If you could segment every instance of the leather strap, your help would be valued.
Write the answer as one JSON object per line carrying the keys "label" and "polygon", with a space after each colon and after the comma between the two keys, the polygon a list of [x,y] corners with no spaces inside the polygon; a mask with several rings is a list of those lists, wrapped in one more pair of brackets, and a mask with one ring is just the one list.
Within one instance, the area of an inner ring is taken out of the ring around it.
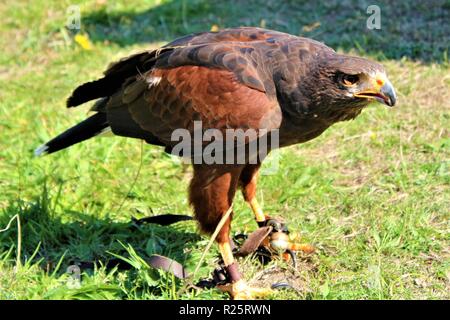
{"label": "leather strap", "polygon": [[272,232],[273,228],[270,226],[266,226],[258,229],[251,233],[241,247],[237,255],[243,257],[248,255],[256,251],[264,239]]}
{"label": "leather strap", "polygon": [[[189,275],[182,265],[176,261],[172,259],[159,255],[153,255],[149,258],[144,260],[152,267],[163,270],[164,271],[172,273],[175,276],[180,279],[186,279]],[[116,267],[121,270],[128,270],[132,268],[130,264],[121,259],[115,258],[108,261],[105,266],[109,269]],[[94,269],[97,262],[79,262],[77,263],[72,263],[78,265],[82,269]]]}
{"label": "leather strap", "polygon": [[140,218],[142,219],[137,219],[133,217],[132,218],[133,223],[140,225],[146,223],[157,224],[163,226],[171,225],[171,224],[182,221],[188,221],[193,220],[193,217],[185,215],[169,214],[162,214],[164,215],[159,215],[150,217]]}
{"label": "leather strap", "polygon": [[238,281],[241,279],[241,275],[238,270],[238,266],[236,262],[233,263],[225,267],[225,269],[227,273],[229,281],[229,282],[233,283]]}
{"label": "leather strap", "polygon": [[166,257],[159,255],[153,255],[148,259],[146,259],[146,262],[151,266],[155,268],[163,270],[171,273],[176,277],[180,279],[184,279],[188,277],[189,276],[187,272],[181,264],[176,261]]}

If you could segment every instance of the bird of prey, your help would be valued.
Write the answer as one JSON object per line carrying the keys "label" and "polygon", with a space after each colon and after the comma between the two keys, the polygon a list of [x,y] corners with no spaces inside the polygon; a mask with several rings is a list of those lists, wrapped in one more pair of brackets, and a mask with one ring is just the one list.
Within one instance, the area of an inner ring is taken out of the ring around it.
{"label": "bird of prey", "polygon": [[[195,135],[195,122],[200,121],[203,132],[209,129],[224,130],[254,130],[257,138],[246,137],[243,144],[248,144],[264,135],[271,137],[276,130],[279,148],[308,141],[318,136],[334,123],[354,119],[373,100],[393,107],[396,101],[395,91],[382,65],[366,59],[337,53],[329,47],[317,41],[280,32],[258,28],[243,27],[189,35],[178,39],[156,50],[145,51],[125,58],[109,66],[102,78],[80,85],[67,100],[67,107],[75,107],[91,100],[96,100],[92,110],[94,114],[37,149],[35,153],[39,155],[57,151],[110,130],[116,135],[141,139],[150,144],[164,147],[170,153],[179,141],[173,139],[173,132],[179,128]],[[208,234],[213,233],[224,215],[228,212],[237,190],[241,188],[245,200],[250,206],[259,225],[264,225],[268,218],[255,198],[258,172],[264,157],[249,162],[250,157],[242,163],[209,163],[198,161],[193,163],[193,175],[189,188],[189,199],[201,231]],[[225,267],[230,276],[230,283],[227,290],[234,299],[249,299],[263,293],[259,288],[250,287],[240,275],[231,247],[229,235],[232,215],[230,215],[219,232],[216,238]],[[226,136],[216,138],[222,143],[228,143]],[[189,157],[196,156],[193,152],[183,155]],[[207,148],[208,143],[201,142],[202,147]],[[226,152],[224,148],[214,153]]]}

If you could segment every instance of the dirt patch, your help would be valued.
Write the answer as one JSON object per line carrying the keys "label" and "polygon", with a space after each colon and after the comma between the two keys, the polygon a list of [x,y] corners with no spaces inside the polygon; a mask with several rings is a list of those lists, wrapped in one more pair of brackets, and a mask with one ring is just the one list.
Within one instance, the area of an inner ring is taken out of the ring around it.
{"label": "dirt patch", "polygon": [[[256,273],[249,281],[250,286],[265,288],[270,288],[272,285],[277,284],[281,286],[285,284],[289,286],[288,290],[294,290],[298,293],[303,295],[311,291],[308,280],[313,272],[316,270],[316,266],[312,261],[300,259],[298,257],[296,269],[289,265],[281,265],[285,263],[278,263],[266,266],[264,266],[262,271]],[[244,275],[245,273],[245,267],[243,267]]]}

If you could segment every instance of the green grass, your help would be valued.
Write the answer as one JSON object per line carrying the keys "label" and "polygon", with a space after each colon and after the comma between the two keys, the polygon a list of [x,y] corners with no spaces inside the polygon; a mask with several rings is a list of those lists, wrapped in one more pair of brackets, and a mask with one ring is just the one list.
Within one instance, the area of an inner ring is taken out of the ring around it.
{"label": "green grass", "polygon": [[[342,51],[348,51],[379,60],[385,65],[399,95],[398,107],[389,109],[373,104],[354,121],[336,125],[314,141],[283,150],[278,174],[261,177],[258,195],[268,214],[285,217],[290,227],[319,250],[312,256],[300,256],[299,268],[293,270],[280,261],[265,267],[250,259],[240,261],[246,278],[257,283],[267,282],[261,272],[272,272],[272,279],[288,278],[298,290],[276,292],[274,299],[450,299],[449,293],[450,123],[449,101],[450,77],[448,57],[450,5],[448,1],[413,1],[391,6],[381,1],[382,30],[370,31],[365,26],[367,2],[332,1],[316,6],[302,1],[234,1],[215,4],[206,0],[183,1],[39,1],[20,2],[7,0],[0,3],[0,142],[0,230],[17,214],[21,217],[21,265],[16,266],[18,232],[16,223],[0,235],[0,299],[221,299],[227,297],[215,289],[195,293],[182,292],[183,283],[164,273],[150,269],[141,260],[156,252],[179,260],[193,273],[208,239],[197,234],[195,223],[188,222],[166,227],[148,225],[134,227],[130,218],[167,213],[191,214],[186,198],[186,188],[191,172],[190,168],[173,160],[156,147],[144,145],[141,153],[141,141],[116,137],[95,139],[48,157],[33,158],[32,149],[85,117],[88,107],[65,110],[65,100],[75,86],[99,76],[109,62],[144,48],[156,47],[182,34],[210,29],[214,23],[220,27],[256,25],[316,38]],[[84,50],[73,41],[73,34],[64,29],[66,8],[73,3],[82,3],[82,32],[90,37],[93,50]],[[248,232],[256,228],[250,210],[239,195],[236,199],[233,232]],[[79,261],[98,261],[97,268],[83,272],[80,287],[71,287],[67,266]],[[216,264],[217,252],[215,248],[209,252],[197,278],[208,276]],[[108,269],[104,265],[116,255],[131,260],[131,270]],[[142,169],[134,184],[141,161]]]}

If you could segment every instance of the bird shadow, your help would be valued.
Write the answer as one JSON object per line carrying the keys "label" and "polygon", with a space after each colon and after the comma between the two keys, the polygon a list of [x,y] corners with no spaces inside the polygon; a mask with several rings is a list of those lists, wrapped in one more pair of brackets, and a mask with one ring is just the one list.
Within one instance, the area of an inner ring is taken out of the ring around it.
{"label": "bird shadow", "polygon": [[203,0],[188,1],[182,0],[163,1],[145,10],[138,11],[134,9],[110,10],[103,6],[82,16],[82,28],[94,42],[114,43],[120,46],[127,46],[140,43],[161,42],[168,42],[180,36],[195,32],[209,31],[215,25],[220,28],[244,26],[259,26],[308,37],[321,41],[334,48],[373,56],[379,59],[400,59],[404,57],[425,62],[438,62],[448,61],[448,43],[450,43],[450,33],[448,21],[450,17],[450,6],[441,0],[432,0],[433,5],[416,0],[407,2],[400,2],[393,5],[386,1],[379,1],[380,17],[379,29],[369,29],[368,24],[369,14],[367,10],[369,5],[361,1],[339,0],[320,3],[303,1],[273,1],[261,0],[214,2]]}
{"label": "bird shadow", "polygon": [[52,272],[57,269],[57,273],[62,274],[69,266],[77,265],[84,271],[93,270],[96,266],[110,269],[116,267],[120,269],[131,269],[130,265],[117,257],[130,258],[130,247],[144,260],[154,254],[162,255],[177,261],[184,265],[190,261],[190,251],[201,238],[197,233],[189,231],[186,224],[191,222],[181,222],[168,226],[163,226],[152,224],[138,224],[134,221],[124,222],[118,222],[106,217],[99,217],[92,213],[61,209],[56,210],[52,204],[56,202],[49,196],[44,185],[42,194],[31,201],[20,199],[10,203],[3,209],[4,213],[0,217],[0,225],[3,229],[14,215],[20,214],[21,231],[19,236],[17,224],[12,223],[9,229],[0,233],[0,260],[9,252],[13,251],[17,253],[17,238],[21,237],[21,260],[30,264],[36,263],[47,272]]}

